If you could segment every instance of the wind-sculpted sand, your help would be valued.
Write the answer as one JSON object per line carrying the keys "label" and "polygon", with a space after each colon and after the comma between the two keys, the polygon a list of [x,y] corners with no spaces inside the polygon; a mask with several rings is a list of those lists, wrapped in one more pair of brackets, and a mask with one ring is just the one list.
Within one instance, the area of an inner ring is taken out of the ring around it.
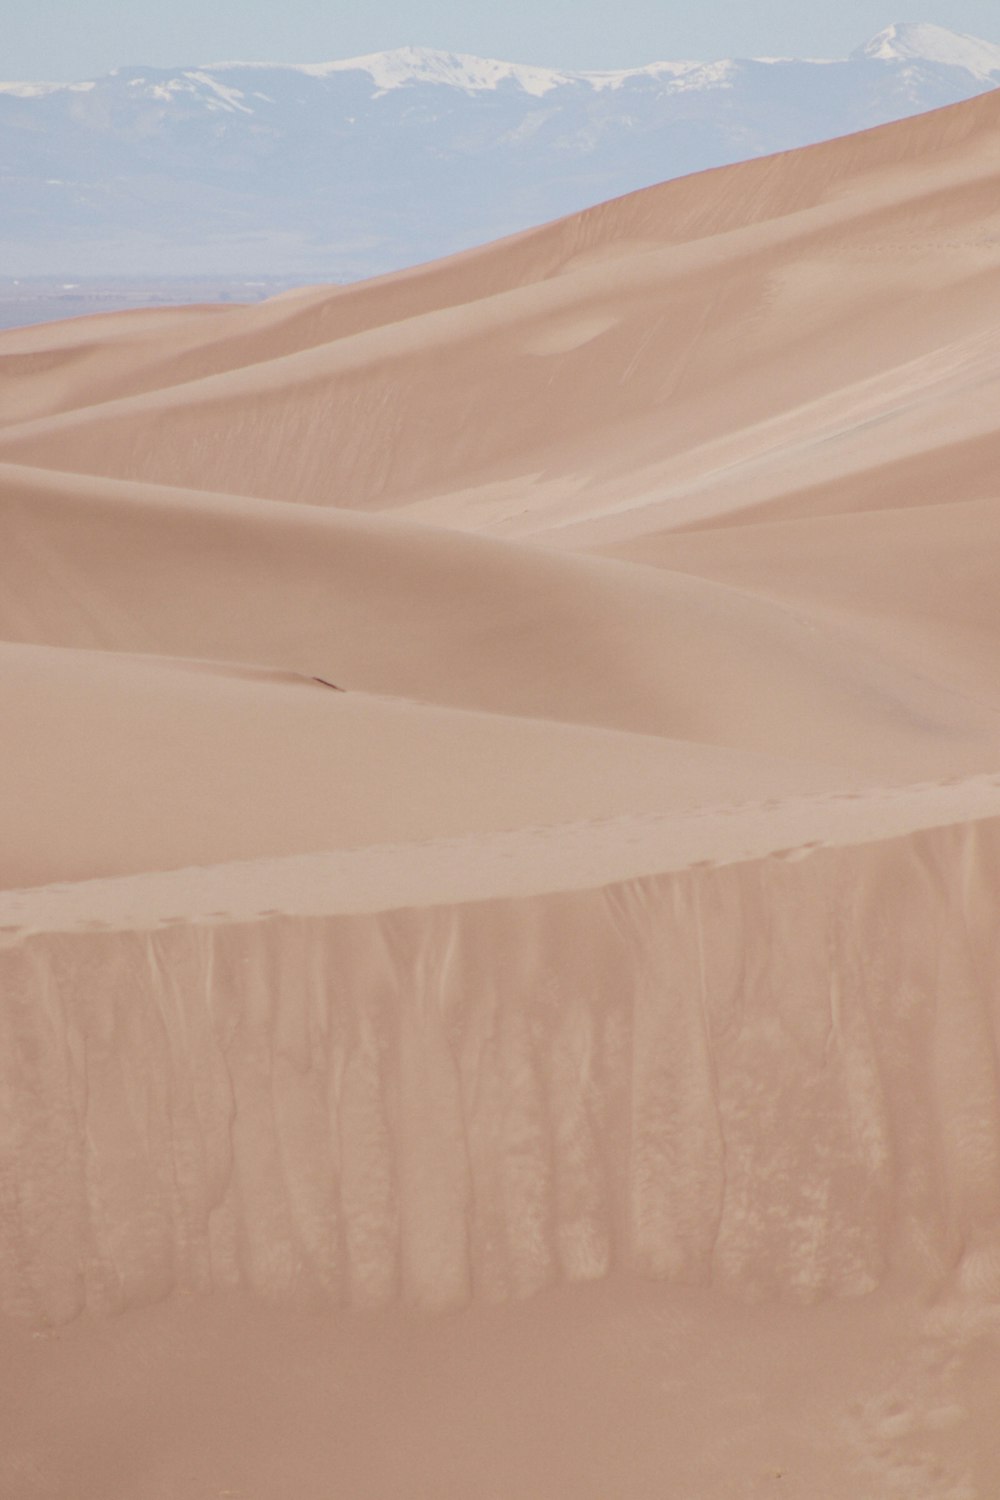
{"label": "wind-sculpted sand", "polygon": [[352,288],[303,290],[257,306],[114,315],[0,334],[0,666],[6,734],[0,776],[0,1492],[6,1500],[289,1500],[745,1500],[994,1500],[1000,1489],[1000,406],[1000,99],[991,97],[815,148],[662,186],[457,258]]}

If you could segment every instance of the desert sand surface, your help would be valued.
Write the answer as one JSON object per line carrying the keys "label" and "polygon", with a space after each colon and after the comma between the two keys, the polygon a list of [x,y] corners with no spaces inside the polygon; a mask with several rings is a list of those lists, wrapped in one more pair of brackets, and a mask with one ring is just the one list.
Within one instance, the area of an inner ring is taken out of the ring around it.
{"label": "desert sand surface", "polygon": [[121,312],[0,333],[0,810],[0,1494],[4,1500],[754,1500],[997,1500],[1000,1474],[1000,95],[833,142],[667,184],[470,253],[350,288],[302,288],[258,305]]}

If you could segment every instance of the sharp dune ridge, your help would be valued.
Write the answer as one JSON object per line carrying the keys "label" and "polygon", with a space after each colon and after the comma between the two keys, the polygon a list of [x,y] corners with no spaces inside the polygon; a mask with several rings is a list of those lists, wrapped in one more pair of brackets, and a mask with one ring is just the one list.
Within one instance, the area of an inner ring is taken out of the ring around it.
{"label": "sharp dune ridge", "polygon": [[[138,1495],[393,1496],[765,1496],[942,1500],[990,1500],[1000,1482],[991,1420],[1000,1391],[1000,588],[1000,96],[991,95],[893,126],[654,188],[466,254],[351,288],[311,289],[256,306],[115,315],[0,334],[0,681],[8,730],[0,778],[0,1307],[11,1360],[0,1360],[2,1493],[130,1500]],[[146,1329],[160,1352],[137,1378],[160,1415],[130,1449],[115,1432]],[[515,1457],[489,1423],[527,1423],[521,1377],[533,1360],[553,1382],[536,1404],[549,1424]],[[429,1437],[393,1360],[414,1361],[460,1437]],[[314,1413],[302,1442],[258,1437],[250,1412],[277,1399]],[[355,1440],[345,1351],[383,1387]],[[106,1373],[83,1424],[72,1392],[88,1357]],[[829,1367],[787,1385],[802,1339],[814,1339]],[[217,1390],[186,1423],[189,1381]],[[336,1415],[328,1429],[311,1403],[318,1378]],[[844,1298],[840,1336],[824,1321],[827,1298]],[[303,1306],[330,1337],[303,1334]],[[246,1339],[257,1352],[230,1386]]]}

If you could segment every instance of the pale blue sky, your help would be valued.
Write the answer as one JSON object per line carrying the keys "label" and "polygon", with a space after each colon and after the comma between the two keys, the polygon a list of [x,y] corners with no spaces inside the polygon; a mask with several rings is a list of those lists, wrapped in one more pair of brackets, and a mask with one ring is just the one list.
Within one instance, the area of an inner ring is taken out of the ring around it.
{"label": "pale blue sky", "polygon": [[279,0],[0,0],[0,79],[85,79],[125,64],[163,66],[232,59],[290,61],[330,60],[411,43],[517,61],[576,69],[629,66],[664,58],[712,58],[730,55],[841,56],[893,21],[928,21],[1000,43],[999,0],[796,0],[489,0]]}

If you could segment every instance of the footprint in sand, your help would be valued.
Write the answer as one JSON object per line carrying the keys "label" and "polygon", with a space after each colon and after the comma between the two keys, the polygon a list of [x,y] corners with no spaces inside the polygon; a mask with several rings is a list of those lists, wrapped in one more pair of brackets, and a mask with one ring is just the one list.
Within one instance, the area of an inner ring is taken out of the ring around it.
{"label": "footprint in sand", "polygon": [[970,1414],[954,1390],[955,1373],[962,1360],[951,1340],[930,1339],[913,1346],[890,1386],[855,1409],[857,1457],[866,1485],[858,1493],[890,1500],[987,1500],[969,1473],[970,1443],[968,1427]]}

